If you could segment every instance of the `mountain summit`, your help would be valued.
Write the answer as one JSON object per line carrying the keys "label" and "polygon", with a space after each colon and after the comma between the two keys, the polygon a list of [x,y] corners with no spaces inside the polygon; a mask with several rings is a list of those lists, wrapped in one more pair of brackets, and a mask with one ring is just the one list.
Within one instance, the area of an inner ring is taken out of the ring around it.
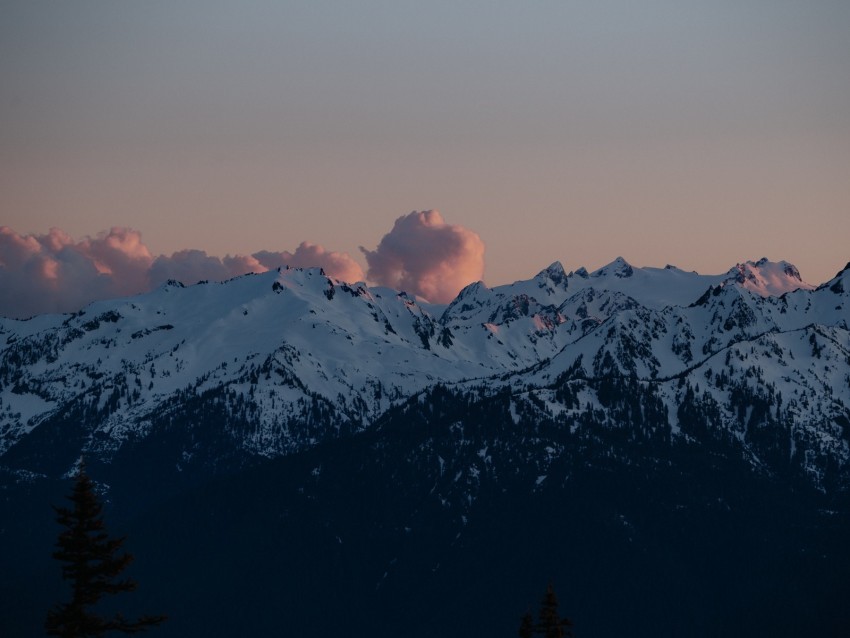
{"label": "mountain summit", "polygon": [[815,287],[803,281],[797,268],[793,265],[785,261],[771,262],[765,257],[756,262],[750,261],[738,264],[727,272],[727,281],[731,281],[763,296],[778,296],[799,289],[810,290]]}

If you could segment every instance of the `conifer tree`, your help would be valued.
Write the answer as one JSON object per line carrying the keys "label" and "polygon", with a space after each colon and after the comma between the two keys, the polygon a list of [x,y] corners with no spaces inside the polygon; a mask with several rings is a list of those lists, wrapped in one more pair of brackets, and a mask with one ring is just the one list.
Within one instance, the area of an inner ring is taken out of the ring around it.
{"label": "conifer tree", "polygon": [[558,603],[553,587],[552,583],[549,583],[546,593],[541,603],[537,633],[548,638],[564,638],[572,636],[572,622],[565,618],[560,618],[557,611]]}
{"label": "conifer tree", "polygon": [[56,605],[48,612],[45,625],[48,635],[66,638],[80,638],[103,635],[108,632],[138,633],[165,621],[165,616],[144,616],[136,620],[129,620],[119,613],[107,618],[100,615],[93,609],[103,596],[135,590],[137,583],[129,578],[118,579],[120,575],[134,558],[127,552],[118,553],[126,538],[109,538],[102,516],[102,505],[95,491],[93,482],[86,473],[84,464],[81,460],[80,469],[71,494],[67,498],[73,503],[71,508],[55,507],[58,521],[64,528],[58,537],[53,557],[62,562],[63,579],[70,582],[72,593],[70,602]]}
{"label": "conifer tree", "polygon": [[531,613],[526,613],[522,618],[518,634],[520,638],[532,638],[536,635],[546,638],[569,638],[573,636],[571,629],[573,623],[565,618],[560,618],[557,611],[558,602],[551,582],[541,603],[538,622],[534,624]]}
{"label": "conifer tree", "polygon": [[533,638],[534,630],[534,623],[532,614],[530,612],[526,612],[522,617],[520,627],[518,633],[519,638]]}

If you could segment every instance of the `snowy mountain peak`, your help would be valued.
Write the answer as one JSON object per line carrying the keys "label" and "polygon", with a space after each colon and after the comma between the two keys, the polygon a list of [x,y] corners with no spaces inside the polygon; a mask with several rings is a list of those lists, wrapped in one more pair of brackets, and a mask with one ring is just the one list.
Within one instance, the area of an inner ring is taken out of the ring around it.
{"label": "snowy mountain peak", "polygon": [[838,272],[834,278],[818,287],[817,290],[828,289],[836,294],[842,294],[846,292],[850,292],[850,262],[839,272]]}
{"label": "snowy mountain peak", "polygon": [[567,276],[565,269],[560,261],[556,261],[536,275],[535,279],[550,279],[553,283],[560,284]]}
{"label": "snowy mountain peak", "polygon": [[630,277],[635,273],[633,268],[623,257],[618,256],[615,260],[599,269],[589,276],[594,277],[613,276],[619,278],[626,278]]}
{"label": "snowy mountain peak", "polygon": [[480,296],[489,292],[489,288],[485,285],[483,281],[477,281],[467,285],[459,292],[457,296],[450,305],[454,305],[460,301],[476,298]]}
{"label": "snowy mountain peak", "polygon": [[169,279],[161,285],[158,289],[166,291],[173,288],[184,288],[185,286],[183,283],[175,279]]}
{"label": "snowy mountain peak", "polygon": [[583,279],[589,278],[589,274],[586,268],[582,266],[582,267],[578,268],[573,274]]}
{"label": "snowy mountain peak", "polygon": [[756,262],[748,261],[738,264],[728,271],[725,283],[731,283],[739,285],[763,297],[772,296],[778,296],[799,289],[811,290],[815,287],[803,281],[797,268],[786,261],[772,262],[766,258],[762,258]]}
{"label": "snowy mountain peak", "polygon": [[546,297],[554,295],[567,289],[569,284],[569,276],[565,271],[562,264],[558,261],[552,263],[549,267],[541,271],[528,283],[532,283],[536,286],[537,290],[533,290],[527,286],[523,286],[523,282],[515,282],[514,286],[524,287],[529,289],[521,291],[534,296],[542,295]]}
{"label": "snowy mountain peak", "polygon": [[831,281],[845,277],[850,276],[850,262],[848,262],[846,266],[840,271],[836,275]]}

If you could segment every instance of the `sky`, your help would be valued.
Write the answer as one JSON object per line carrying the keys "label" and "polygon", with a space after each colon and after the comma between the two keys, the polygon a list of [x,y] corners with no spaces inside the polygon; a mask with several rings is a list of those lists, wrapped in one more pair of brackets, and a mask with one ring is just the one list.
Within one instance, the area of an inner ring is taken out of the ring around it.
{"label": "sky", "polygon": [[554,261],[593,270],[621,255],[635,266],[675,266],[714,275],[748,259],[788,260],[810,284],[828,280],[850,260],[850,7],[846,0],[633,1],[335,1],[316,2],[187,0],[146,2],[5,0],[0,32],[0,294],[21,313],[65,309],[87,295],[127,294],[155,283],[156,276],[230,275],[242,268],[260,270],[281,263],[328,266],[329,270],[443,300],[469,279],[496,285],[530,277]]}

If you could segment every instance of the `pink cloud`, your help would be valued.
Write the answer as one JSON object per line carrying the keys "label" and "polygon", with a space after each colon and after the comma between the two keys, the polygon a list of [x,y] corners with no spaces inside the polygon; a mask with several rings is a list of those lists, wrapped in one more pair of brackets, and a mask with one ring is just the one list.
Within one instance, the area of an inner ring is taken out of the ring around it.
{"label": "pink cloud", "polygon": [[60,229],[53,228],[45,235],[22,235],[3,225],[0,229],[0,316],[22,318],[42,313],[75,311],[95,300],[132,295],[148,291],[171,278],[190,284],[203,280],[224,280],[250,272],[263,272],[280,266],[323,267],[330,276],[347,281],[358,281],[364,279],[361,267],[347,254],[329,251],[318,245],[302,242],[294,253],[262,251],[250,256],[237,255],[220,258],[199,250],[182,250],[169,255],[152,256],[138,231],[116,227],[92,237],[76,241]]}
{"label": "pink cloud", "polygon": [[94,261],[95,266],[100,273],[112,276],[122,294],[134,294],[146,289],[147,278],[146,274],[154,260],[143,242],[139,232],[126,228],[114,227],[107,233],[100,233],[96,239],[88,238],[78,243],[80,250]]}
{"label": "pink cloud", "polygon": [[348,282],[357,282],[365,279],[362,269],[358,263],[346,253],[327,251],[322,246],[307,242],[302,242],[297,248],[295,253],[284,252],[274,253],[266,251],[259,252],[252,255],[264,266],[269,269],[281,267],[288,265],[294,267],[311,267],[318,266],[322,267],[328,276]]}
{"label": "pink cloud", "polygon": [[168,280],[173,279],[188,284],[193,284],[204,280],[223,281],[234,276],[220,258],[212,256],[201,250],[188,249],[175,252],[170,256],[160,255],[153,263],[148,274],[151,287],[154,287]]}
{"label": "pink cloud", "polygon": [[449,303],[466,284],[482,279],[484,264],[484,243],[476,233],[460,225],[447,224],[437,210],[419,211],[397,218],[391,231],[383,237],[377,248],[373,252],[360,247],[368,262],[368,278],[378,284],[407,291],[433,302]]}
{"label": "pink cloud", "polygon": [[42,250],[41,244],[37,238],[33,236],[22,236],[16,233],[10,227],[2,226],[0,229],[0,266],[7,268],[16,268],[21,266]]}
{"label": "pink cloud", "polygon": [[160,255],[150,268],[149,279],[152,286],[156,286],[170,279],[175,279],[185,283],[195,283],[202,280],[211,280],[220,281],[251,272],[259,273],[278,268],[292,267],[301,268],[322,267],[328,276],[348,282],[364,280],[364,274],[360,266],[346,253],[329,251],[317,244],[302,242],[294,252],[284,251],[279,252],[261,251],[248,256],[243,255],[227,256],[221,258],[207,255],[206,251],[194,250],[184,250],[176,252],[170,256]]}
{"label": "pink cloud", "polygon": [[265,272],[270,269],[262,265],[254,256],[234,255],[235,256],[227,255],[221,260],[224,266],[230,274],[230,277],[238,276],[247,273],[260,273]]}
{"label": "pink cloud", "polygon": [[[348,282],[360,281],[366,278],[361,267],[346,253],[330,251],[317,244],[302,241],[295,251],[262,251],[249,255],[212,256],[201,250],[182,250],[169,255],[153,256],[137,230],[114,227],[93,237],[76,240],[60,229],[52,228],[45,234],[22,235],[7,227],[0,227],[0,315],[21,318],[41,313],[74,311],[95,300],[133,295],[147,291],[171,278],[190,284],[202,280],[224,280],[250,272],[261,272],[280,267],[322,267],[329,276]],[[464,285],[482,277],[484,245],[477,234],[459,225],[447,224],[438,211],[422,211],[400,217],[374,251],[363,250],[369,265],[368,278],[379,284],[405,290],[434,302],[449,302]]]}
{"label": "pink cloud", "polygon": [[60,312],[74,310],[94,300],[143,292],[146,286],[145,274],[152,261],[142,243],[138,232],[122,228],[114,228],[95,237],[76,242],[61,230],[53,228],[45,235],[20,235],[10,228],[0,227],[0,314],[15,317],[24,317],[46,312]]}

